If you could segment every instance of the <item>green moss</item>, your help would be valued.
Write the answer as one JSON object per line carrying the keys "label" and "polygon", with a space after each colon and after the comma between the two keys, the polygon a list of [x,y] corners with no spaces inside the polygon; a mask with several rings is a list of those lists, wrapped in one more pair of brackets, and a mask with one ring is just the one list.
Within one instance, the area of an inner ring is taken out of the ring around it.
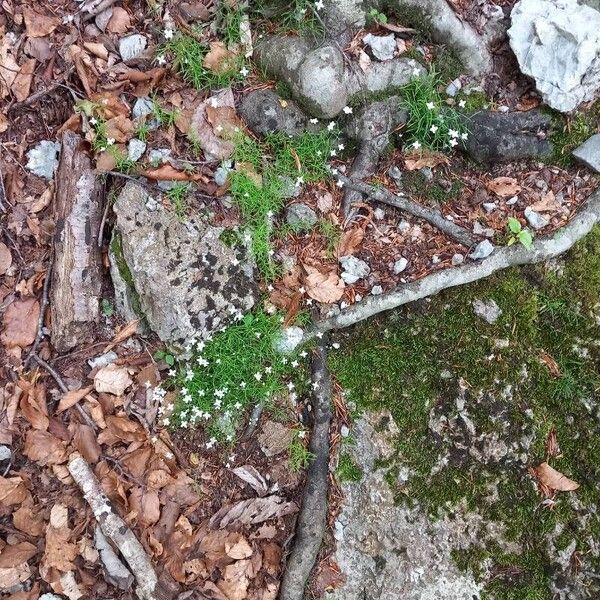
{"label": "green moss", "polygon": [[430,41],[433,35],[432,18],[424,10],[419,7],[406,5],[399,2],[390,2],[390,10],[396,20],[401,25],[414,28],[417,32],[416,41]]}
{"label": "green moss", "polygon": [[434,50],[434,58],[432,62],[432,68],[438,75],[441,82],[447,84],[464,74],[465,70],[464,64],[456,52],[452,49],[445,46],[436,46]]}
{"label": "green moss", "polygon": [[[600,228],[594,230],[568,254],[560,271],[547,272],[541,267],[510,271],[480,283],[441,294],[424,306],[407,308],[355,328],[346,338],[341,351],[332,357],[332,368],[358,410],[390,408],[399,430],[393,462],[386,464],[386,478],[399,502],[421,505],[433,518],[463,502],[469,509],[479,511],[488,520],[504,523],[506,538],[521,545],[521,554],[508,554],[493,543],[456,557],[460,565],[477,573],[483,559],[489,559],[494,573],[487,590],[491,597],[512,600],[549,598],[548,581],[554,568],[547,554],[547,537],[560,525],[568,532],[557,543],[562,549],[575,538],[578,550],[588,557],[591,540],[600,534],[600,518],[597,513],[597,482],[600,475],[600,430],[597,413],[586,408],[600,390],[600,350],[597,345],[600,286]],[[460,394],[478,435],[495,434],[508,444],[521,444],[524,437],[532,439],[530,447],[515,446],[517,453],[526,452],[527,462],[478,462],[468,450],[460,450],[461,440],[468,449],[472,442],[468,437],[457,439],[448,436],[463,435],[459,426],[435,436],[428,424],[439,417],[461,420],[455,403]],[[582,508],[575,509],[570,494],[559,494],[554,510],[544,509],[526,468],[546,460],[545,442],[551,429],[555,429],[562,454],[549,463],[582,485],[575,495]],[[475,298],[494,299],[504,312],[493,326],[473,314],[472,303]],[[397,465],[407,466],[414,474],[401,488],[397,485]],[[555,376],[541,358],[544,352],[555,359],[561,375]],[[441,470],[434,469],[445,456],[449,461]],[[590,557],[592,565],[600,566],[598,558]]]}
{"label": "green moss", "polygon": [[469,94],[461,94],[457,97],[457,101],[465,100],[465,105],[464,112],[470,113],[490,107],[491,102],[483,91],[473,91]]}
{"label": "green moss", "polygon": [[418,171],[406,171],[402,177],[403,187],[409,192],[414,195],[434,202],[441,203],[460,197],[465,185],[459,180],[452,181],[450,189],[446,189],[436,182],[430,182],[422,172]]}
{"label": "green moss", "polygon": [[343,482],[349,481],[352,482],[358,482],[363,478],[363,473],[361,469],[350,455],[346,453],[340,455],[336,474],[339,480]]}
{"label": "green moss", "polygon": [[132,273],[125,259],[122,246],[122,238],[119,232],[115,230],[111,239],[110,248],[111,253],[115,261],[120,275],[128,289],[128,295],[132,310],[140,319],[145,319],[139,296],[135,288]]}
{"label": "green moss", "polygon": [[556,164],[565,167],[573,166],[576,162],[571,152],[584,142],[595,133],[600,122],[600,101],[589,111],[587,112],[578,112],[573,115],[565,116],[556,111],[548,110],[553,118],[553,132],[550,139],[554,147],[549,163]]}

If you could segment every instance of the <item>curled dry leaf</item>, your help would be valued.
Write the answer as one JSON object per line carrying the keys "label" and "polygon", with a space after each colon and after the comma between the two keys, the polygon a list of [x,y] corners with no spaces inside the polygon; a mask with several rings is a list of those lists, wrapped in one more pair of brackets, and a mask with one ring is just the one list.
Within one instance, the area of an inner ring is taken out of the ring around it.
{"label": "curled dry leaf", "polygon": [[123,115],[119,115],[107,121],[105,125],[106,129],[106,137],[114,139],[118,143],[124,143],[133,137],[134,129],[133,123],[130,119]]}
{"label": "curled dry leaf", "polygon": [[488,190],[503,198],[509,198],[518,194],[522,189],[515,178],[509,177],[498,177],[486,183]]}
{"label": "curled dry leaf", "polygon": [[433,168],[440,165],[445,165],[449,164],[449,158],[445,155],[441,153],[427,150],[422,150],[417,152],[413,152],[405,155],[404,160],[406,169],[410,171],[421,169],[426,167]]}
{"label": "curled dry leaf", "polygon": [[31,7],[24,6],[23,9],[23,14],[27,35],[33,38],[44,37],[50,34],[59,26],[61,21],[59,17],[47,13],[43,13]]}
{"label": "curled dry leaf", "polygon": [[237,54],[227,49],[224,43],[219,41],[210,42],[210,48],[203,61],[203,67],[211,71],[216,74],[223,74],[231,71],[236,66]]}
{"label": "curled dry leaf", "polygon": [[166,164],[154,169],[148,169],[140,171],[139,174],[149,179],[161,181],[161,180],[176,181],[206,181],[206,177],[197,173],[190,173],[182,171],[179,171],[169,164]]}
{"label": "curled dry leaf", "polygon": [[211,517],[210,522],[210,527],[217,527],[222,529],[233,523],[241,525],[254,525],[278,517],[297,512],[298,506],[293,502],[288,502],[283,498],[277,495],[270,495],[270,496],[245,500],[238,502],[233,505],[225,506]]}
{"label": "curled dry leaf", "polygon": [[572,491],[576,490],[580,487],[578,483],[570,479],[552,467],[547,462],[543,462],[532,470],[537,478],[543,485],[552,490],[559,491]]}
{"label": "curled dry leaf", "polygon": [[107,30],[111,33],[121,34],[126,33],[131,26],[131,18],[128,12],[124,8],[116,6],[112,8],[112,15],[107,25]]}
{"label": "curled dry leaf", "polygon": [[27,561],[37,553],[37,547],[28,542],[21,542],[13,545],[7,545],[0,554],[0,568],[10,568],[15,567]]}
{"label": "curled dry leaf", "polygon": [[337,252],[337,256],[346,256],[354,254],[360,246],[366,233],[362,227],[355,227],[346,231],[345,231],[338,245]]}
{"label": "curled dry leaf", "polygon": [[0,242],[0,276],[5,274],[10,268],[12,264],[12,255],[10,250],[4,243]]}
{"label": "curled dry leaf", "polygon": [[305,280],[305,285],[308,295],[316,301],[328,304],[336,302],[341,299],[344,293],[345,285],[343,281],[335,271],[331,271],[326,274],[321,273],[317,268],[306,265],[307,276]]}
{"label": "curled dry leaf", "polygon": [[36,63],[36,59],[32,58],[24,62],[19,71],[11,87],[11,89],[16,97],[17,101],[21,102],[27,99],[30,93],[31,86]]}
{"label": "curled dry leaf", "polygon": [[70,391],[64,394],[61,399],[57,408],[56,412],[60,413],[67,409],[76,404],[82,399],[90,393],[94,389],[91,385],[90,387]]}
{"label": "curled dry leaf", "polygon": [[32,344],[36,338],[40,307],[39,302],[34,298],[26,298],[21,300],[17,300],[10,304],[6,310],[4,317],[4,330],[0,336],[0,339],[7,348],[12,348],[19,346],[23,348]]}
{"label": "curled dry leaf", "polygon": [[0,503],[6,506],[10,506],[23,503],[29,494],[21,477],[9,477],[11,478],[0,477]]}
{"label": "curled dry leaf", "polygon": [[133,382],[129,375],[126,367],[121,367],[111,363],[98,371],[94,378],[94,386],[97,392],[106,392],[120,397],[125,391]]}
{"label": "curled dry leaf", "polygon": [[66,463],[67,457],[66,444],[50,433],[45,431],[31,429],[27,433],[23,453],[31,460],[38,462],[41,466]]}

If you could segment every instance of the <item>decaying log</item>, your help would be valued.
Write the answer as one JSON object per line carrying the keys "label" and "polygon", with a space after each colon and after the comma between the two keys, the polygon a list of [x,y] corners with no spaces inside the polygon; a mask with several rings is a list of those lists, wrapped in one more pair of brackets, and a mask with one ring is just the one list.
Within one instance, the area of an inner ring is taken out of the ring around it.
{"label": "decaying log", "polygon": [[95,518],[104,536],[115,544],[121,555],[128,565],[137,583],[136,593],[140,600],[156,600],[158,580],[151,562],[143,547],[127,524],[113,509],[88,463],[79,455],[75,453],[69,462],[68,467],[69,472],[82,491],[84,498],[91,508]]}
{"label": "decaying log", "polygon": [[328,508],[329,460],[329,432],[331,420],[331,378],[327,364],[327,336],[323,336],[313,356],[312,367],[314,423],[309,446],[313,458],[308,468],[301,509],[298,519],[294,544],[285,569],[280,589],[279,600],[303,600],[307,581],[319,553],[325,529]]}
{"label": "decaying log", "polygon": [[54,244],[54,263],[51,285],[52,342],[58,352],[64,352],[90,339],[100,315],[101,271],[101,253],[96,241],[102,217],[102,184],[91,169],[91,161],[82,146],[83,138],[67,130],[63,136],[60,162],[56,177],[55,211],[56,229]]}

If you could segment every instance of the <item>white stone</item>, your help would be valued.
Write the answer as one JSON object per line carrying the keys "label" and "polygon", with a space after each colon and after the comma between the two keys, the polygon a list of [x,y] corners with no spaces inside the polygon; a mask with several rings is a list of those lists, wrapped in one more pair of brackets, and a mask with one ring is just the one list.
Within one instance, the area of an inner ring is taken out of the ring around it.
{"label": "white stone", "polygon": [[58,166],[58,155],[60,151],[60,144],[46,140],[41,141],[27,153],[28,160],[27,167],[32,173],[38,176],[49,180],[53,178],[55,170]]}
{"label": "white stone", "polygon": [[119,52],[123,61],[131,60],[140,56],[144,51],[147,45],[147,39],[145,36],[138,34],[134,34],[122,38],[119,43]]}
{"label": "white stone", "polygon": [[343,270],[340,276],[346,284],[352,284],[365,277],[370,273],[370,268],[367,263],[353,256],[343,256],[338,258]]}
{"label": "white stone", "polygon": [[381,285],[375,285],[371,290],[371,294],[375,296],[377,295],[381,295],[383,293],[383,289]]}
{"label": "white stone", "polygon": [[595,134],[573,151],[573,156],[577,158],[581,162],[596,172],[600,172],[600,134]]}
{"label": "white stone", "polygon": [[275,349],[282,354],[288,354],[294,351],[302,341],[303,337],[303,331],[300,327],[294,326],[284,328],[275,343]]}
{"label": "white stone", "polygon": [[492,299],[485,300],[477,299],[472,302],[473,309],[475,314],[490,324],[494,324],[502,314],[502,311],[496,302]]}
{"label": "white stone", "polygon": [[5,461],[10,459],[12,454],[11,450],[8,446],[2,445],[0,445],[0,461]]}
{"label": "white stone", "polygon": [[133,161],[136,162],[142,157],[146,149],[147,145],[146,143],[136,138],[132,138],[128,144],[128,158]]}
{"label": "white stone", "polygon": [[550,221],[546,216],[542,215],[534,210],[530,207],[527,207],[524,212],[524,215],[528,223],[533,229],[537,230],[542,229],[548,225]]}
{"label": "white stone", "polygon": [[139,97],[135,102],[132,109],[132,116],[135,120],[153,113],[153,104],[152,100],[148,97]]}
{"label": "white stone", "polygon": [[402,257],[394,263],[394,265],[393,270],[395,274],[399,274],[405,270],[408,264],[408,260],[406,258]]}
{"label": "white stone", "polygon": [[482,259],[486,258],[491,255],[494,250],[494,245],[490,241],[486,239],[479,243],[478,243],[473,252],[469,254],[469,257],[475,260]]}
{"label": "white stone", "polygon": [[396,37],[392,34],[382,36],[378,36],[371,34],[367,34],[363,39],[364,43],[370,47],[375,57],[380,61],[391,60],[394,56],[396,49]]}
{"label": "white stone", "polygon": [[535,80],[537,89],[546,103],[553,108],[562,112],[570,112],[583,102],[592,100],[600,86],[600,12],[573,0],[520,0],[514,7],[511,14],[512,25],[508,32],[511,47],[517,58],[522,72]]}
{"label": "white stone", "polygon": [[452,256],[451,262],[453,266],[456,266],[461,264],[464,263],[464,255],[460,254],[461,253],[457,253]]}

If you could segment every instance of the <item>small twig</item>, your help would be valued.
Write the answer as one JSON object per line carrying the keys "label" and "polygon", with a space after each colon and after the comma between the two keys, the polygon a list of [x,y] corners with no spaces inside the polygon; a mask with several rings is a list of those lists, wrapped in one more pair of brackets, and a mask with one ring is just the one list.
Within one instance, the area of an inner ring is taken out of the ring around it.
{"label": "small twig", "polygon": [[354,190],[362,193],[368,196],[368,198],[393,206],[416,217],[421,218],[453,238],[464,246],[469,247],[475,245],[475,240],[467,230],[460,226],[446,219],[440,211],[425,207],[413,201],[406,197],[394,194],[383,188],[378,188],[346,177],[341,175],[337,175],[337,179],[343,183],[348,189]]}
{"label": "small twig", "polygon": [[[53,378],[63,393],[67,393],[70,391],[62,378],[54,368],[50,366],[47,362],[40,358],[37,354],[33,354],[31,358],[47,371]],[[91,427],[97,433],[97,426],[79,403],[74,406],[87,425]]]}
{"label": "small twig", "polygon": [[294,544],[286,566],[281,585],[279,600],[303,600],[306,584],[317,558],[325,530],[328,506],[329,462],[329,433],[331,418],[331,378],[327,365],[326,335],[321,339],[313,356],[312,367],[312,376],[314,391],[313,405],[314,423],[309,446],[309,450],[314,457],[308,469],[301,510],[298,517]]}
{"label": "small twig", "polygon": [[106,196],[106,202],[103,213],[98,233],[97,241],[97,245],[101,248],[103,244],[104,230],[109,211],[111,204],[111,196]]}
{"label": "small twig", "polygon": [[36,338],[32,347],[25,361],[24,365],[25,369],[28,369],[32,356],[37,353],[37,350],[40,343],[44,336],[44,319],[45,313],[48,303],[51,275],[52,275],[54,252],[51,248],[50,253],[48,266],[44,282],[42,297],[40,305],[40,314],[38,320]]}

